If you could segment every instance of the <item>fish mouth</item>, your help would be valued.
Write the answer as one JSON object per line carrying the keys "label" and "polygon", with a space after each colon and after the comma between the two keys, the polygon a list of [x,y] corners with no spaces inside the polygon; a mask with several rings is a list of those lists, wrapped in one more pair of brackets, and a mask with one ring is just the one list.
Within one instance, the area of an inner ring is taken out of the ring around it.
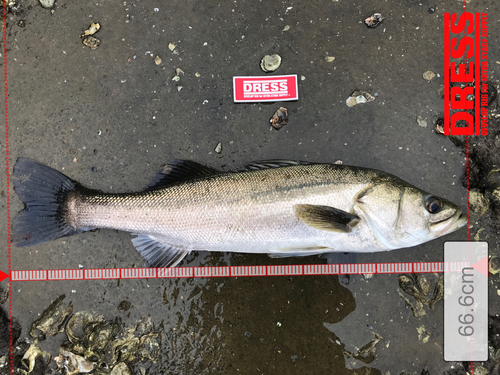
{"label": "fish mouth", "polygon": [[453,232],[461,228],[467,224],[467,216],[462,213],[462,209],[458,208],[455,213],[455,214],[448,218],[438,222],[434,223],[432,226],[435,232],[435,237],[439,237],[446,234]]}

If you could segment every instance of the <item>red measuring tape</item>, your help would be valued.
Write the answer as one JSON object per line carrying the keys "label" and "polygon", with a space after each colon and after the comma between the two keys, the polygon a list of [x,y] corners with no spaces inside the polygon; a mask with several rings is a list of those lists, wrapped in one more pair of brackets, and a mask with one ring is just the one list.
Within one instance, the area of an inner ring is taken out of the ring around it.
{"label": "red measuring tape", "polygon": [[[103,269],[69,269],[47,270],[11,270],[11,281],[46,281],[69,280],[90,280],[176,278],[232,277],[279,276],[333,275],[346,274],[382,274],[405,273],[444,273],[444,262],[413,262],[411,263],[381,263],[347,264],[297,265],[234,266],[179,267],[175,268],[125,268]],[[469,264],[466,262],[447,263],[450,270],[458,270]]]}

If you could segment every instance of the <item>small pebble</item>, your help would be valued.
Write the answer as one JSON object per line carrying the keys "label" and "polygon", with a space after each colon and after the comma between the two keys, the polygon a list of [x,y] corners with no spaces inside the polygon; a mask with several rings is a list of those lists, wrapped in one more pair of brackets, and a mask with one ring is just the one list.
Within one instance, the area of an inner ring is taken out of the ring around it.
{"label": "small pebble", "polygon": [[423,73],[423,78],[429,81],[430,81],[437,76],[436,75],[434,72],[430,71],[427,71]]}

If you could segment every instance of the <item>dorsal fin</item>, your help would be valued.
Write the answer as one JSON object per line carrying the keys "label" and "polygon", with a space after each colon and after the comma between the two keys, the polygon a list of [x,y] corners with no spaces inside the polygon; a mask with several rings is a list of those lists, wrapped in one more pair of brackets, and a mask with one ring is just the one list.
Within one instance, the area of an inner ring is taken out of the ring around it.
{"label": "dorsal fin", "polygon": [[156,190],[166,186],[195,179],[219,174],[221,172],[213,168],[208,167],[192,161],[186,160],[175,159],[160,170],[144,190],[145,191]]}
{"label": "dorsal fin", "polygon": [[242,170],[245,171],[249,171],[266,169],[284,167],[288,166],[303,165],[310,165],[318,163],[300,161],[288,160],[272,159],[274,160],[267,160],[254,162],[245,166]]}

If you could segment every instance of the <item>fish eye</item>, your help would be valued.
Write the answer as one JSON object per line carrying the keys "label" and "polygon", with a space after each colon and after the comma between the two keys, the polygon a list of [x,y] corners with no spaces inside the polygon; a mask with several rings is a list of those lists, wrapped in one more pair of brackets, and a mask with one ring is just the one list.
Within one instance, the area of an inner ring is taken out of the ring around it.
{"label": "fish eye", "polygon": [[432,196],[428,196],[430,197],[427,197],[425,202],[426,208],[429,213],[434,214],[438,212],[442,207],[442,203],[440,199],[436,197]]}

